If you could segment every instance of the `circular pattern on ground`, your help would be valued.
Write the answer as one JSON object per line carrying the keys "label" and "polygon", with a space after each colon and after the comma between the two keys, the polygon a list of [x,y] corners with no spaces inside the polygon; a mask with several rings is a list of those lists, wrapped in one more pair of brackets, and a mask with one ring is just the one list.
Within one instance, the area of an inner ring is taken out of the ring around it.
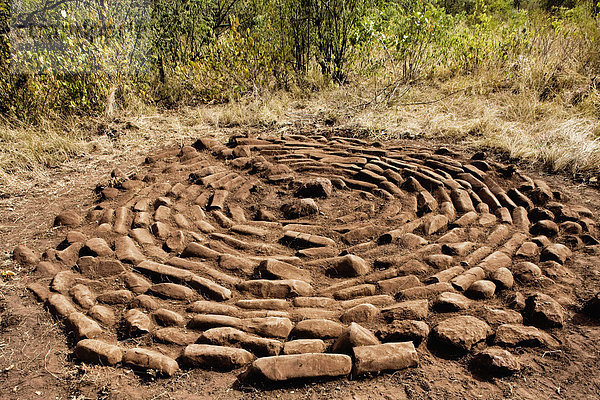
{"label": "circular pattern on ground", "polygon": [[[480,154],[468,159],[443,147],[434,151],[411,143],[384,144],[343,137],[289,135],[277,140],[235,136],[225,143],[206,137],[191,145],[149,156],[135,176],[115,170],[96,207],[84,217],[68,210],[55,218],[56,225],[65,227],[66,236],[56,249],[48,249],[40,256],[22,245],[15,249],[14,259],[26,264],[37,264],[38,281],[29,286],[74,337],[74,354],[83,361],[153,370],[170,377],[181,368],[243,369],[250,380],[284,381],[290,379],[356,375],[418,366],[419,348],[424,342],[433,353],[442,357],[476,353],[477,366],[499,374],[515,373],[521,366],[510,350],[519,347],[559,348],[560,343],[547,331],[563,327],[566,310],[545,291],[571,275],[567,265],[574,249],[597,244],[592,214],[587,208],[570,205],[544,182],[527,177],[515,168],[490,161]],[[491,362],[498,353],[505,359]]]}

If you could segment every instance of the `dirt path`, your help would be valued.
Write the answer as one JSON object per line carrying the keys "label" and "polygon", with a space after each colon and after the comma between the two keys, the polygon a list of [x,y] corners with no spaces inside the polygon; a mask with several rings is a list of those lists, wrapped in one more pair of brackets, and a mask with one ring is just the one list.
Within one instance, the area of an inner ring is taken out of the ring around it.
{"label": "dirt path", "polygon": [[[373,147],[359,141],[331,138],[317,139],[308,147],[301,137],[292,137],[286,142],[237,143],[250,146],[252,156],[263,155],[264,163],[234,166],[206,151],[189,149],[188,159],[181,152],[167,153],[144,165],[145,153],[130,153],[119,159],[79,159],[56,169],[42,182],[37,182],[18,196],[0,199],[0,229],[2,269],[16,271],[16,276],[3,282],[0,301],[0,390],[4,398],[27,399],[46,397],[58,398],[173,399],[204,398],[388,398],[392,399],[501,398],[594,398],[600,396],[600,374],[596,373],[600,354],[600,326],[578,312],[583,302],[600,290],[600,262],[598,246],[581,246],[562,264],[544,267],[544,279],[518,283],[514,290],[499,291],[487,300],[476,300],[468,312],[444,313],[431,310],[424,319],[431,328],[446,318],[466,314],[485,320],[496,332],[500,324],[485,314],[485,307],[510,311],[508,296],[516,290],[528,295],[539,291],[550,294],[566,309],[563,328],[548,330],[561,344],[557,347],[508,347],[522,365],[521,371],[508,378],[485,379],[471,369],[472,353],[487,346],[481,342],[461,356],[441,356],[439,341],[425,339],[417,348],[419,367],[351,379],[313,379],[264,386],[238,378],[241,370],[213,372],[200,368],[186,368],[169,378],[160,378],[120,366],[104,367],[82,363],[73,358],[73,336],[45,310],[26,286],[33,282],[48,284],[50,280],[33,271],[35,266],[19,267],[9,258],[15,246],[24,244],[40,253],[57,247],[70,229],[52,227],[54,216],[69,209],[83,217],[98,205],[97,184],[108,184],[110,171],[116,168],[150,178],[132,183],[128,190],[106,191],[97,218],[108,209],[131,206],[143,198],[155,200],[164,195],[177,201],[166,205],[173,214],[163,221],[176,230],[175,213],[201,227],[190,210],[197,204],[207,213],[202,219],[216,230],[199,231],[195,238],[179,225],[184,237],[182,244],[158,237],[152,245],[140,245],[144,256],[165,263],[193,242],[205,243],[209,249],[243,258],[275,256],[309,272],[315,292],[336,299],[336,305],[324,310],[334,320],[347,309],[342,302],[361,297],[340,291],[364,284],[377,296],[391,296],[393,303],[421,297],[433,303],[439,293],[414,294],[409,287],[383,291],[391,277],[411,275],[423,283],[445,267],[438,263],[449,262],[443,255],[435,245],[451,228],[448,221],[435,231],[430,225],[420,226],[413,231],[434,246],[421,253],[398,251],[397,243],[361,245],[411,221],[443,214],[442,201],[432,188],[425,189],[438,205],[422,200],[397,181],[398,192],[377,180],[381,174],[376,167],[364,168],[373,161],[397,160],[399,170],[411,163],[440,174],[444,166],[426,161],[446,163],[451,172],[455,156],[464,163],[472,155],[460,149],[444,159],[434,154],[439,147],[427,143],[405,142]],[[410,259],[421,264],[423,269],[370,279],[369,271],[358,278],[324,273],[319,261],[347,249],[383,271],[401,267]],[[331,179],[336,187],[330,197],[316,199],[320,213],[288,221],[291,216],[279,214],[281,205],[294,199],[295,183],[319,176]],[[597,189],[574,185],[559,176],[542,177],[554,189],[559,188],[562,196],[554,200],[566,206],[581,205],[598,215]],[[490,244],[492,233],[502,225],[481,207],[476,209],[477,219],[455,243],[472,242],[477,249]],[[311,245],[278,242],[290,223],[298,232],[308,228],[310,233],[332,240],[335,251],[314,256],[301,253]],[[175,358],[183,346],[159,342],[146,335],[120,336],[118,329],[108,328],[106,336],[126,347],[150,347]],[[227,264],[222,259],[204,260],[210,268],[244,280],[250,279],[255,265],[231,258]],[[90,238],[99,236],[111,245],[118,237],[113,216],[108,231],[97,230],[101,224],[85,222],[76,228]],[[82,274],[97,294],[125,287],[120,279]],[[158,297],[161,306],[192,320],[195,316],[170,292]],[[490,173],[506,191],[523,183],[517,175],[502,177],[501,167],[489,159]],[[214,212],[222,209],[227,218],[235,219],[232,207],[239,206],[248,221],[235,220],[235,224],[257,229],[248,234],[235,229]],[[293,308],[287,312],[294,323],[326,314]],[[229,237],[249,243],[267,243],[273,249],[233,249]],[[501,251],[519,230],[512,222],[492,250]],[[360,323],[375,332],[384,328],[389,321],[380,315]],[[260,297],[233,285],[233,298],[229,303]],[[260,207],[275,214],[275,222],[251,222]],[[190,185],[187,177],[209,165],[217,167]],[[230,192],[222,208],[212,197],[216,189]],[[562,231],[551,242],[567,242],[569,234]],[[228,156],[228,150],[209,142],[214,152]],[[428,180],[408,172],[404,179],[411,176],[424,187]],[[251,192],[238,194],[247,182],[255,183]],[[244,309],[245,317],[259,316],[259,310]],[[533,180],[541,177],[538,171],[525,171]],[[326,289],[334,283],[341,289],[334,294]],[[451,261],[453,265],[468,258],[468,253]],[[294,258],[298,251],[306,259],[298,264]],[[113,303],[114,313],[121,314],[122,307]],[[522,242],[530,240],[528,224]],[[385,301],[375,306],[387,313]],[[345,155],[359,148],[373,150]],[[538,253],[529,259],[541,264]],[[240,176],[237,186],[227,183]],[[486,339],[489,345],[495,340],[492,334]],[[402,261],[385,261],[396,256]],[[335,339],[323,338],[330,345]],[[154,213],[153,222],[161,222]]]}

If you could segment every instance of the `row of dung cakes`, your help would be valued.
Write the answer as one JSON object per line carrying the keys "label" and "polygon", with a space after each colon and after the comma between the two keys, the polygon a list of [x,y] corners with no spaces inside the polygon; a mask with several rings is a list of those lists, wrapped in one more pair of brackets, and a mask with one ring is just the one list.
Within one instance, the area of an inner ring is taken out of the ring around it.
{"label": "row of dung cakes", "polygon": [[[29,286],[76,338],[75,352],[82,360],[155,369],[169,376],[181,366],[230,369],[252,364],[252,372],[270,379],[343,375],[415,366],[417,359],[414,347],[429,340],[437,346],[477,353],[480,360],[491,360],[494,354],[513,360],[514,356],[498,347],[531,346],[554,348],[559,344],[543,330],[562,327],[567,310],[543,292],[564,274],[572,249],[595,244],[594,224],[589,210],[558,203],[554,192],[510,169],[482,160],[473,160],[471,166],[444,154],[418,151],[414,148],[373,146],[354,139],[293,137],[274,141],[235,137],[226,145],[207,140],[147,158],[146,176],[124,177],[117,186],[103,189],[101,201],[84,219],[72,211],[57,216],[55,224],[71,228],[62,243],[40,255],[20,245],[14,252],[16,260],[37,265],[39,281]],[[383,199],[381,208],[326,217],[332,211],[322,198],[337,197],[370,203]],[[282,193],[281,209],[265,209],[252,203],[272,192]],[[348,198],[348,187],[353,192],[373,194]],[[139,347],[132,347],[130,338],[136,338]],[[281,370],[295,365],[290,374]],[[335,169],[303,169],[309,166]]]}

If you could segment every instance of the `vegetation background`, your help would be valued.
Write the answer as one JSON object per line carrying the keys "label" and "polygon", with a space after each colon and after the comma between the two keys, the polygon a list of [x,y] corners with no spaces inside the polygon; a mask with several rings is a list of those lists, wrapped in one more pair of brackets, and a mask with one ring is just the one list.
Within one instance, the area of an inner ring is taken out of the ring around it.
{"label": "vegetation background", "polygon": [[503,151],[509,156],[541,163],[547,169],[566,171],[590,182],[597,182],[600,165],[600,6],[595,0],[148,0],[0,0],[0,182],[8,185],[24,173],[43,170],[73,156],[97,150],[100,143],[124,150],[141,142],[154,143],[154,131],[175,125],[164,123],[165,119],[176,118],[176,130],[191,135],[201,126],[208,130],[226,127],[257,128],[279,131],[300,123],[334,126],[357,135],[377,138],[416,137],[433,138]]}

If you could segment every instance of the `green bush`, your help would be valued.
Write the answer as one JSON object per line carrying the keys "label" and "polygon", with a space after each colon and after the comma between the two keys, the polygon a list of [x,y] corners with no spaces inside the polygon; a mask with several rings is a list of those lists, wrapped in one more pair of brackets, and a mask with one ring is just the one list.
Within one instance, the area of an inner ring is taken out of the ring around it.
{"label": "green bush", "polygon": [[[170,107],[196,102],[223,102],[268,90],[307,87],[315,74],[331,85],[374,78],[389,86],[435,77],[481,74],[504,80],[518,90],[534,90],[549,98],[572,84],[573,76],[594,77],[600,70],[600,20],[591,2],[569,3],[556,0],[539,3],[500,0],[154,0],[149,10],[130,8],[134,3],[112,4],[110,9],[95,2],[82,7],[68,0],[66,6],[40,14],[41,0],[28,0],[12,13],[6,0],[0,1],[0,111],[5,120],[36,124],[45,118],[72,115],[103,115],[141,103]],[[31,46],[28,51],[16,52],[11,46],[11,36],[20,32],[10,30],[9,17],[13,22],[55,20],[59,23],[34,28],[20,39]],[[46,51],[43,44],[52,41],[64,47],[63,52]]]}

